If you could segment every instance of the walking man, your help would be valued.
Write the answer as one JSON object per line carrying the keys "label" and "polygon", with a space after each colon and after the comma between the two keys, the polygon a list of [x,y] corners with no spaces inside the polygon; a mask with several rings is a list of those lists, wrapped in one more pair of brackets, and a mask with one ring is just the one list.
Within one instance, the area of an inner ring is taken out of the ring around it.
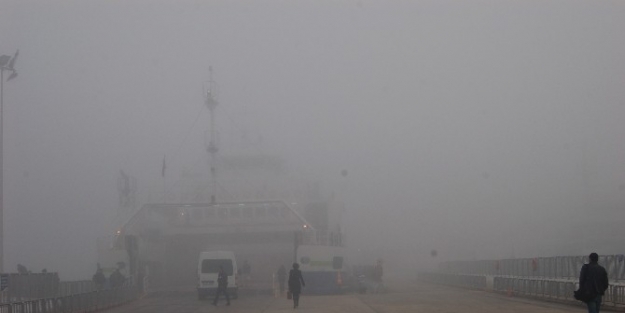
{"label": "walking man", "polygon": [[116,268],[114,272],[110,275],[109,280],[110,286],[111,288],[115,288],[122,287],[126,279],[121,273],[119,268]]}
{"label": "walking man", "polygon": [[587,302],[588,312],[591,313],[599,313],[601,304],[602,296],[608,287],[608,277],[605,268],[598,264],[598,254],[593,252],[589,256],[590,263],[583,265],[580,274],[579,282],[580,290],[583,290],[592,295],[591,300]]}
{"label": "walking man", "polygon": [[95,284],[97,289],[103,289],[106,282],[106,278],[101,267],[100,267],[98,263],[97,272],[93,275],[92,279]]}
{"label": "walking man", "polygon": [[299,263],[293,263],[293,268],[290,270],[289,275],[288,283],[289,287],[289,291],[291,292],[294,304],[294,308],[297,308],[299,304],[299,299],[301,291],[301,287],[306,285],[305,284],[301,271],[299,269]]}
{"label": "walking man", "polygon": [[219,269],[218,276],[217,283],[218,281],[218,286],[213,303],[214,306],[217,306],[218,301],[219,297],[222,293],[225,294],[226,299],[227,303],[226,305],[230,306],[230,300],[229,295],[227,290],[228,282],[228,277],[224,271],[222,266],[220,264]]}

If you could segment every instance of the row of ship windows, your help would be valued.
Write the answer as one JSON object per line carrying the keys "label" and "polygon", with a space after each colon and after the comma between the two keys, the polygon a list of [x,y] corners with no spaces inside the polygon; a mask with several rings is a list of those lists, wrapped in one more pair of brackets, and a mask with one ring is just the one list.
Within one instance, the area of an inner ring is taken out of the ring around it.
{"label": "row of ship windows", "polygon": [[242,208],[238,207],[220,208],[212,208],[179,208],[177,211],[178,218],[184,219],[188,218],[192,220],[197,220],[218,218],[223,219],[233,218],[234,219],[238,218],[257,219],[269,218],[274,219],[289,219],[293,217],[293,212],[287,207],[264,207]]}

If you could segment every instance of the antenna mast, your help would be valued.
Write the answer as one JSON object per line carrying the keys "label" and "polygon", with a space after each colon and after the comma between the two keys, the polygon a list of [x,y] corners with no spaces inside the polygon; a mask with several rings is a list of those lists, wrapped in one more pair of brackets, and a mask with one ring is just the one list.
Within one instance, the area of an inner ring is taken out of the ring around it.
{"label": "antenna mast", "polygon": [[219,149],[216,141],[215,118],[215,109],[218,104],[216,97],[216,84],[213,80],[212,73],[213,71],[212,66],[209,66],[209,87],[207,93],[206,92],[205,104],[209,110],[210,116],[210,136],[207,148],[210,158],[209,162],[211,179],[211,193],[210,200],[212,204],[216,203],[217,178],[216,177],[216,155]]}

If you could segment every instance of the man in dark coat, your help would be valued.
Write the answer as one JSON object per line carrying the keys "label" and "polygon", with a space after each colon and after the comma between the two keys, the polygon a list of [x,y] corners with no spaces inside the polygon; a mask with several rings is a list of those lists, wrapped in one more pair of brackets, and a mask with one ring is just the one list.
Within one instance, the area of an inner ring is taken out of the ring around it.
{"label": "man in dark coat", "polygon": [[93,276],[92,279],[98,289],[103,289],[106,282],[106,278],[103,272],[102,268],[98,267],[96,272]]}
{"label": "man in dark coat", "polygon": [[584,290],[593,296],[590,301],[586,302],[589,313],[599,313],[601,304],[602,297],[605,291],[608,287],[608,276],[605,268],[598,264],[598,254],[593,252],[589,256],[590,262],[582,267],[580,274],[579,282],[580,290]]}
{"label": "man in dark coat", "polygon": [[288,283],[289,287],[289,291],[291,292],[294,304],[294,308],[297,308],[299,304],[299,298],[301,291],[302,286],[306,286],[300,270],[299,269],[299,263],[293,263],[293,268],[290,270],[289,275]]}
{"label": "man in dark coat", "polygon": [[120,287],[124,284],[125,278],[121,273],[119,268],[118,268],[110,275],[109,280],[109,281],[111,288],[116,288]]}
{"label": "man in dark coat", "polygon": [[219,297],[222,292],[225,296],[227,301],[226,305],[230,306],[230,300],[229,295],[227,290],[228,282],[228,276],[223,269],[223,266],[220,265],[219,268],[218,276],[217,283],[218,281],[218,286],[213,303],[214,306],[218,306],[217,305]]}

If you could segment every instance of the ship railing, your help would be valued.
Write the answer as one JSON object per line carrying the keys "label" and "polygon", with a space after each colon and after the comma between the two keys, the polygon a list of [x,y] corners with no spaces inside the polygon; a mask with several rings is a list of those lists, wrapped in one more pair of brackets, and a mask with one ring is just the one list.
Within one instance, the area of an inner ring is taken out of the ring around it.
{"label": "ship railing", "polygon": [[303,232],[302,239],[300,243],[306,245],[314,245],[335,246],[339,247],[343,246],[343,237],[342,233],[338,232],[323,230],[308,230]]}

